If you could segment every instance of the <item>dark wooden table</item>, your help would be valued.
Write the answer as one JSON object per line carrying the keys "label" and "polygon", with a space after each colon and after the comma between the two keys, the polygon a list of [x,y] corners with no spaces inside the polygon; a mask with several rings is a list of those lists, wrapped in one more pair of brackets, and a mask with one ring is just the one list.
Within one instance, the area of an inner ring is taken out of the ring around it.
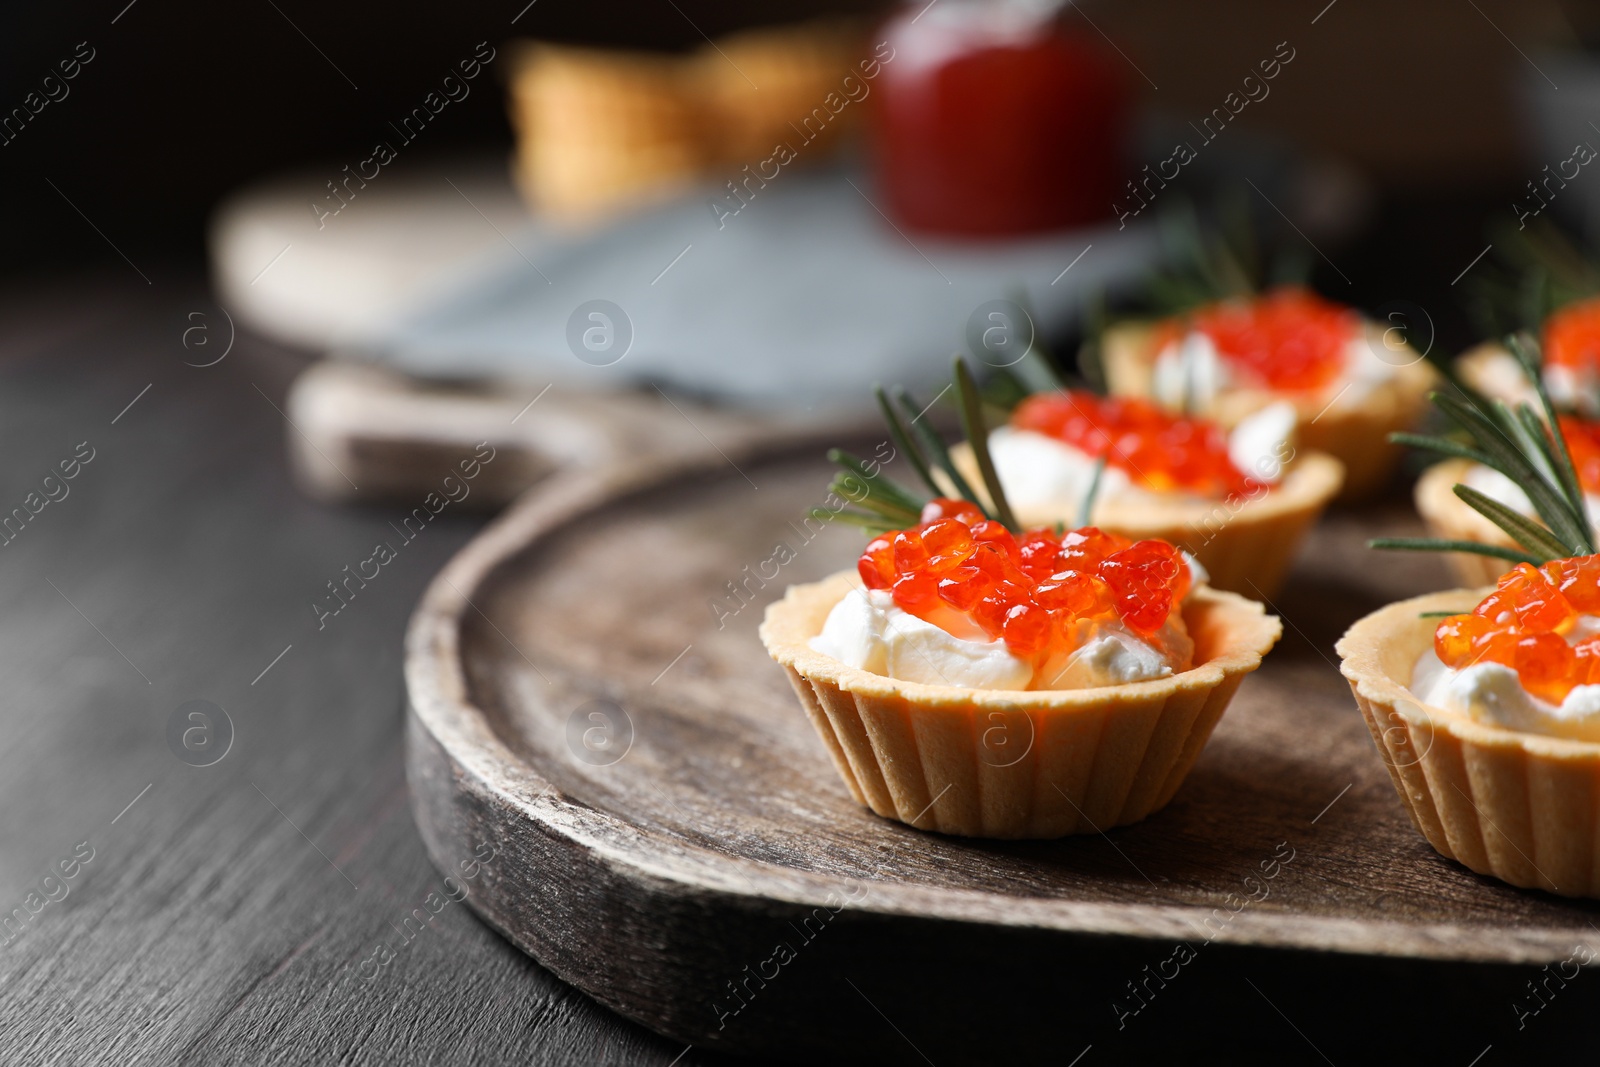
{"label": "dark wooden table", "polygon": [[[197,279],[160,275],[148,286],[128,272],[8,288],[0,299],[0,521],[23,507],[0,551],[0,725],[0,922],[0,1064],[75,1063],[402,1063],[691,1065],[727,1062],[650,1034],[563,985],[456,904],[445,905],[409,940],[398,931],[410,913],[445,888],[414,827],[402,767],[401,632],[423,585],[484,520],[451,507],[321,627],[312,604],[385,539],[406,508],[328,508],[301,498],[287,480],[282,395],[305,358],[241,335],[222,362],[199,368],[225,350],[228,326]],[[1172,993],[1141,1041],[1168,1035],[1177,1050],[1194,1019],[1239,1020],[1233,1062],[1314,1062],[1359,1045],[1380,1063],[1387,1030],[1442,1025],[1483,1031],[1482,1067],[1565,1046],[1583,1032],[1596,991],[1592,975],[1564,985],[1522,1031],[1515,1025],[1536,968],[1437,967],[1416,990],[1416,971],[1306,954],[1269,991],[1276,1015],[1240,991],[1239,962],[1218,950],[1209,978]],[[192,700],[222,708],[235,735],[225,755],[194,756],[194,745],[223,738],[222,722],[180,719],[177,730],[200,728],[189,749],[168,737],[175,711]],[[1105,1041],[1084,1052],[1083,1064],[1148,1061],[1148,1049]],[[1345,992],[1356,986],[1394,1008],[1341,1017]],[[941,1048],[916,1045],[916,1019],[903,1015],[908,1061],[941,1064]],[[1331,646],[1334,630],[1286,638],[1286,644]],[[401,947],[386,967],[363,966],[383,944]],[[1062,1066],[1081,1053],[1078,1035],[1062,1034]],[[93,450],[69,482],[45,477]],[[950,981],[974,980],[972,971],[952,965]]]}
{"label": "dark wooden table", "polygon": [[[441,885],[411,818],[402,764],[401,637],[422,586],[484,520],[452,505],[321,630],[310,604],[384,540],[407,508],[335,509],[308,502],[287,481],[282,395],[304,358],[241,335],[225,360],[198,368],[223,352],[229,328],[197,279],[142,282],[131,273],[9,290],[0,301],[0,496],[7,514],[61,490],[0,551],[0,725],[0,914],[23,909],[0,939],[0,1063],[261,1063],[704,1064],[714,1060],[623,1020],[557,980],[453,902],[407,943],[395,929]],[[189,766],[168,746],[168,718],[192,699],[220,705],[235,730],[230,751],[210,767]],[[94,457],[70,481],[43,482],[84,441]],[[407,945],[374,977],[359,965],[383,942]],[[65,880],[56,865],[76,850],[93,857]]]}

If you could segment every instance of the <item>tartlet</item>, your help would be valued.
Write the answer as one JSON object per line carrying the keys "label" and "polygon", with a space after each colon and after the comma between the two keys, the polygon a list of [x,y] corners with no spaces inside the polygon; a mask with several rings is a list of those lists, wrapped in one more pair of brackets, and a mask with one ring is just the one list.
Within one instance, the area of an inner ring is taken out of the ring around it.
{"label": "tartlet", "polygon": [[[1209,496],[1174,485],[1152,490],[1141,486],[1137,465],[1129,465],[1134,493],[1097,492],[1088,516],[1089,523],[1135,540],[1152,539],[1175,544],[1196,558],[1208,574],[1207,583],[1214,588],[1267,599],[1277,596],[1305,534],[1340,490],[1345,475],[1342,463],[1327,454],[1288,448],[1281,479],[1273,483],[1244,481]],[[1078,509],[1073,502],[1043,505],[1018,502],[1012,494],[1017,519],[1024,527],[1074,522]],[[978,467],[969,445],[953,450],[953,459],[971,481],[977,481]],[[1072,403],[1086,421],[1098,415],[1092,400]],[[1184,420],[1164,417],[1209,431],[1203,420]],[[1008,485],[1007,471],[1000,471],[1001,484]],[[1079,393],[1063,393],[1064,397],[1081,397]],[[1145,403],[1137,398],[1122,403]],[[1118,458],[1114,448],[1107,459]]]}
{"label": "tartlet", "polygon": [[1476,871],[1521,887],[1542,889],[1565,896],[1600,896],[1600,742],[1554,737],[1483,723],[1461,712],[1422,703],[1405,683],[1433,639],[1437,622],[1423,613],[1461,610],[1490,591],[1481,589],[1436,593],[1389,605],[1355,623],[1337,644],[1342,669],[1404,806],[1415,826],[1438,852]]}
{"label": "tartlet", "polygon": [[675,57],[607,49],[542,43],[523,46],[515,55],[509,87],[509,114],[518,139],[512,171],[520,189],[537,210],[561,218],[589,218],[617,208],[666,197],[689,187],[699,176],[706,154],[703,108],[698,95],[695,67]]}
{"label": "tartlet", "polygon": [[684,55],[549,43],[524,44],[515,57],[509,85],[510,116],[517,139],[512,175],[526,198],[540,211],[570,221],[584,221],[674,196],[712,178],[750,194],[766,181],[756,174],[778,153],[785,162],[802,151],[809,160],[830,154],[860,117],[846,96],[864,100],[871,87],[853,75],[878,70],[856,21],[827,19],[744,31]]}
{"label": "tartlet", "polygon": [[[842,572],[819,582],[794,587],[769,608],[759,633],[770,654],[783,666],[797,695],[853,796],[880,816],[948,834],[997,838],[1051,838],[1137,822],[1170,802],[1246,674],[1254,671],[1281,634],[1281,623],[1259,604],[1233,594],[1201,588],[1191,593],[1182,616],[1195,645],[1193,668],[1161,679],[1093,689],[1024,691],[968,688],[901,681],[847,665],[808,646],[836,604],[861,582],[853,572]],[[1006,746],[1026,747],[1016,758]]]}
{"label": "tartlet", "polygon": [[994,472],[978,388],[965,361],[957,358],[953,386],[984,491],[977,494],[910,396],[896,391],[901,415],[881,388],[876,392],[892,440],[924,487],[910,490],[884,477],[880,467],[835,449],[828,456],[841,467],[832,491],[856,503],[836,516],[874,532],[851,572],[793,588],[767,609],[759,635],[785,672],[852,794],[878,815],[962,837],[1045,838],[1137,822],[1172,799],[1239,684],[1278,639],[1282,626],[1255,601],[1207,588],[1195,566],[1173,544],[1151,539],[1136,541],[1088,525],[1026,528],[1019,523]]}
{"label": "tartlet", "polygon": [[[1378,538],[1373,547],[1494,555],[1500,574],[1493,587],[1434,594],[1390,605],[1355,623],[1337,644],[1344,674],[1413,822],[1439,853],[1512,884],[1573,896],[1600,896],[1600,551],[1584,486],[1600,476],[1600,442],[1580,420],[1557,413],[1542,379],[1530,376],[1539,407],[1479,406],[1437,393],[1432,400],[1457,431],[1452,437],[1408,436],[1409,444],[1456,458],[1430,472],[1417,500],[1442,539]],[[1496,529],[1482,530],[1448,505],[1447,496]],[[1537,351],[1518,342],[1519,363],[1530,372],[1537,366]]]}
{"label": "tartlet", "polygon": [[[1345,479],[1339,500],[1354,500],[1368,496],[1387,482],[1398,461],[1400,451],[1388,442],[1388,434],[1413,428],[1427,406],[1427,396],[1438,377],[1421,355],[1390,332],[1345,309],[1351,322],[1349,344],[1364,341],[1372,352],[1385,351],[1381,361],[1388,369],[1383,379],[1363,384],[1358,396],[1345,392],[1351,381],[1339,376],[1298,389],[1243,382],[1223,387],[1190,409],[1229,427],[1273,402],[1286,401],[1294,405],[1300,421],[1299,441],[1303,448],[1332,455],[1345,466]],[[1222,309],[1254,306],[1271,299],[1315,299],[1296,290],[1276,290],[1245,301],[1230,301],[1198,309],[1176,319],[1155,323],[1124,323],[1109,328],[1102,337],[1101,352],[1107,387],[1113,395],[1155,397],[1157,359],[1171,341],[1186,334],[1194,318]]]}
{"label": "tartlet", "polygon": [[[1541,324],[1539,351],[1543,354],[1537,371],[1556,408],[1593,417],[1600,416],[1600,297],[1577,300],[1555,309]],[[1463,382],[1484,396],[1512,403],[1536,401],[1538,395],[1521,361],[1510,350],[1506,343],[1488,340],[1457,358],[1454,370]]]}

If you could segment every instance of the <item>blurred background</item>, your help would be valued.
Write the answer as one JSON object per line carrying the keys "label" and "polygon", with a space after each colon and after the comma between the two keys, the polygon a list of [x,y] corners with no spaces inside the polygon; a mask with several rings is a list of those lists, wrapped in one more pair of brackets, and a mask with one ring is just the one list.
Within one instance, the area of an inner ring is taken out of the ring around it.
{"label": "blurred background", "polygon": [[[736,31],[825,15],[881,16],[884,4],[787,0],[759,7],[691,0],[583,5],[554,2],[304,6],[285,0],[240,6],[113,0],[107,3],[35,6],[12,13],[0,51],[0,101],[15,108],[84,41],[95,53],[64,99],[49,104],[7,142],[0,182],[14,210],[0,263],[23,286],[52,270],[127,269],[118,248],[147,275],[195,270],[203,254],[207,221],[222,198],[265,176],[307,170],[300,199],[308,204],[327,194],[323,181],[368,157],[374,143],[483,40],[496,48],[521,38],[684,55]],[[1418,0],[1401,6],[1360,0],[1293,5],[1233,0],[1203,5],[1143,1],[1085,3],[1062,20],[1092,43],[1111,46],[1137,108],[1139,137],[1163,150],[1131,153],[1138,166],[1168,154],[1155,130],[1199,120],[1285,39],[1298,55],[1261,105],[1246,108],[1226,134],[1229,153],[1284,151],[1321,164],[1321,184],[1284,207],[1349,276],[1358,304],[1404,297],[1429,308],[1449,344],[1471,340],[1448,283],[1478,250],[1484,216],[1505,210],[1552,155],[1540,109],[1577,108],[1597,81],[1586,46],[1596,31],[1596,5],[1582,3]],[[513,150],[505,90],[514,65],[504,54],[391,165],[396,176],[466,153],[504,162]],[[1320,260],[1318,281],[1335,274]],[[131,270],[121,282],[144,285]]]}

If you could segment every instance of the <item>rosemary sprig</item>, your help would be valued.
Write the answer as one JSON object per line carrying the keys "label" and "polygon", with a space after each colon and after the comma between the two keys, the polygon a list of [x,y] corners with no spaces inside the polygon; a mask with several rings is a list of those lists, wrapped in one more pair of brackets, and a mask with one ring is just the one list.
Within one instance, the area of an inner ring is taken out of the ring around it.
{"label": "rosemary sprig", "polygon": [[1097,461],[1094,470],[1090,483],[1081,502],[1077,518],[1077,526],[1084,527],[1091,525],[1093,508],[1100,490],[1103,476],[1107,466],[1108,454],[1102,454]]}
{"label": "rosemary sprig", "polygon": [[911,439],[896,414],[885,391],[880,385],[873,390],[881,413],[889,430],[894,447],[905,454],[923,483],[936,494],[940,491],[927,463],[921,454],[913,445]]}
{"label": "rosemary sprig", "polygon": [[978,389],[965,360],[957,355],[954,361],[954,376],[957,386],[962,426],[975,458],[996,519],[1009,529],[1018,530],[1019,526],[1006,498],[988,448],[988,429],[983,419]]}
{"label": "rosemary sprig", "polygon": [[1554,559],[1596,554],[1596,535],[1560,424],[1540,374],[1537,342],[1524,332],[1507,338],[1507,345],[1535,387],[1540,410],[1525,402],[1513,408],[1500,401],[1488,404],[1468,393],[1466,400],[1436,392],[1430,399],[1467,443],[1448,437],[1402,433],[1392,434],[1389,440],[1449,456],[1467,459],[1499,472],[1525,491],[1543,525],[1466,485],[1454,486],[1456,496],[1508,535],[1522,550],[1473,542],[1425,538],[1381,538],[1369,542],[1370,548],[1465,552],[1516,562],[1538,564]]}
{"label": "rosemary sprig", "polygon": [[1513,549],[1467,541],[1431,538],[1375,538],[1368,541],[1368,547],[1377,549],[1443,552],[1466,552],[1519,562],[1538,564],[1545,561],[1528,553]]}
{"label": "rosemary sprig", "polygon": [[942,438],[922,417],[924,411],[904,389],[895,389],[892,396],[880,388],[874,391],[895,449],[904,454],[928,492],[903,487],[879,472],[874,473],[862,460],[840,449],[829,450],[828,459],[840,467],[829,488],[855,505],[836,512],[818,507],[809,514],[825,521],[835,517],[874,534],[916,526],[923,507],[931,497],[957,496],[976,505],[988,519],[999,522],[1015,532],[1021,531],[1006,499],[987,446],[988,432],[983,416],[981,394],[966,361],[957,356],[954,365],[954,388],[964,431],[982,478],[983,495],[977,494],[953,462]]}
{"label": "rosemary sprig", "polygon": [[1067,387],[1056,370],[1053,355],[1041,341],[1039,334],[1039,321],[1025,290],[1019,287],[1013,295],[1013,301],[1030,323],[1030,336],[1028,348],[1022,357],[1003,371],[1018,380],[1028,393],[1055,392]]}

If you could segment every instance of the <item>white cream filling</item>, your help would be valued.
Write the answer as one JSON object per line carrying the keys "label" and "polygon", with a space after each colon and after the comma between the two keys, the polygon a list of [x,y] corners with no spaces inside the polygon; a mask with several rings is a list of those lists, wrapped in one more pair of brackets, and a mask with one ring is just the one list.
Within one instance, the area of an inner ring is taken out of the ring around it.
{"label": "white cream filling", "polygon": [[1260,481],[1271,484],[1281,479],[1285,460],[1292,454],[1289,445],[1294,435],[1298,420],[1296,409],[1289,402],[1276,402],[1241,420],[1229,434],[1228,445],[1229,458],[1236,469]]}
{"label": "white cream filling", "polygon": [[1353,405],[1367,399],[1372,393],[1395,377],[1402,368],[1420,360],[1422,356],[1401,341],[1389,344],[1389,331],[1376,324],[1363,322],[1359,331],[1346,345],[1345,366],[1340,378],[1328,388],[1328,393],[1338,397],[1340,403]]}
{"label": "white cream filling", "polygon": [[[1467,470],[1462,483],[1523,514],[1537,518],[1537,511],[1522,487],[1501,472],[1479,464],[1474,464]],[[1585,493],[1586,510],[1592,525],[1600,529],[1600,495]]]}
{"label": "white cream filling", "polygon": [[992,689],[1027,689],[1033,676],[1031,664],[1011,654],[1003,640],[989,640],[982,636],[962,638],[899,608],[888,590],[853,589],[832,609],[820,634],[809,642],[812,648],[847,665],[903,681]]}
{"label": "white cream filling", "polygon": [[[1510,729],[1581,740],[1600,740],[1600,685],[1575,686],[1558,706],[1527,693],[1514,670],[1500,663],[1480,662],[1458,670],[1445,666],[1430,645],[1415,664],[1410,690],[1423,703],[1469,716],[1478,722]],[[1600,631],[1600,617],[1582,616],[1566,638],[1571,644]]]}
{"label": "white cream filling", "polygon": [[1038,672],[1037,689],[1074,689],[1123,684],[1166,677],[1174,673],[1173,663],[1187,664],[1192,657],[1193,643],[1186,633],[1169,622],[1155,636],[1156,644],[1148,643],[1118,620],[1086,619],[1078,621],[1075,647],[1072,651],[1056,655],[1042,664]]}
{"label": "white cream filling", "polygon": [[[1098,460],[1058,439],[1032,431],[1001,426],[990,435],[988,444],[997,473],[1011,506],[1025,511],[1052,512],[1067,516],[1076,514],[1092,483]],[[1296,412],[1291,404],[1275,403],[1241,421],[1228,436],[1229,459],[1238,470],[1270,485],[1282,478],[1284,460],[1292,454],[1289,444],[1296,426]],[[1151,491],[1133,485],[1128,475],[1117,467],[1106,465],[1096,499],[1147,494]]]}
{"label": "white cream filling", "polygon": [[[1250,373],[1237,371],[1204,332],[1191,331],[1158,352],[1152,371],[1152,397],[1171,410],[1209,411],[1219,395],[1234,388],[1263,389],[1263,383],[1250,381]],[[1344,364],[1339,375],[1322,393],[1345,407],[1360,402],[1396,375],[1402,367],[1421,358],[1408,348],[1389,346],[1388,333],[1375,324],[1366,323],[1346,345]]]}
{"label": "white cream filling", "polygon": [[1209,336],[1199,331],[1191,331],[1175,342],[1169,344],[1158,354],[1152,370],[1152,396],[1161,406],[1178,411],[1208,411],[1219,394],[1236,383],[1228,365]]}
{"label": "white cream filling", "polygon": [[[1575,368],[1564,365],[1546,364],[1542,371],[1543,382],[1553,404],[1558,408],[1575,410],[1589,417],[1600,415],[1600,374],[1595,367],[1587,365]],[[1536,401],[1536,396],[1523,379],[1523,387]],[[1521,368],[1519,363],[1516,369],[1521,376]]]}
{"label": "white cream filling", "polygon": [[969,634],[961,638],[898,607],[889,591],[856,589],[848,593],[831,611],[820,634],[810,641],[810,647],[845,664],[902,681],[988,689],[1074,689],[1136,682],[1172,675],[1175,664],[1187,665],[1194,648],[1186,633],[1169,621],[1150,644],[1115,620],[1079,620],[1077,648],[1047,660],[1036,674],[1029,662],[1011,654],[1003,640],[990,640],[965,615],[948,608],[951,618],[940,620]]}
{"label": "white cream filling", "polygon": [[[1006,426],[995,429],[988,438],[988,445],[999,480],[1012,507],[1028,511],[1051,509],[1065,516],[1076,515],[1092,484],[1098,460],[1052,436]],[[1108,464],[1103,472],[1096,496],[1101,499],[1137,492],[1126,473]]]}
{"label": "white cream filling", "polygon": [[[1548,364],[1543,368],[1541,377],[1554,405],[1560,409],[1572,410],[1591,418],[1600,417],[1600,371],[1592,367],[1576,369],[1562,365]],[[1538,407],[1538,396],[1518,361],[1508,352],[1500,351],[1476,361],[1476,387],[1489,396],[1503,399],[1510,404],[1525,402]]]}

